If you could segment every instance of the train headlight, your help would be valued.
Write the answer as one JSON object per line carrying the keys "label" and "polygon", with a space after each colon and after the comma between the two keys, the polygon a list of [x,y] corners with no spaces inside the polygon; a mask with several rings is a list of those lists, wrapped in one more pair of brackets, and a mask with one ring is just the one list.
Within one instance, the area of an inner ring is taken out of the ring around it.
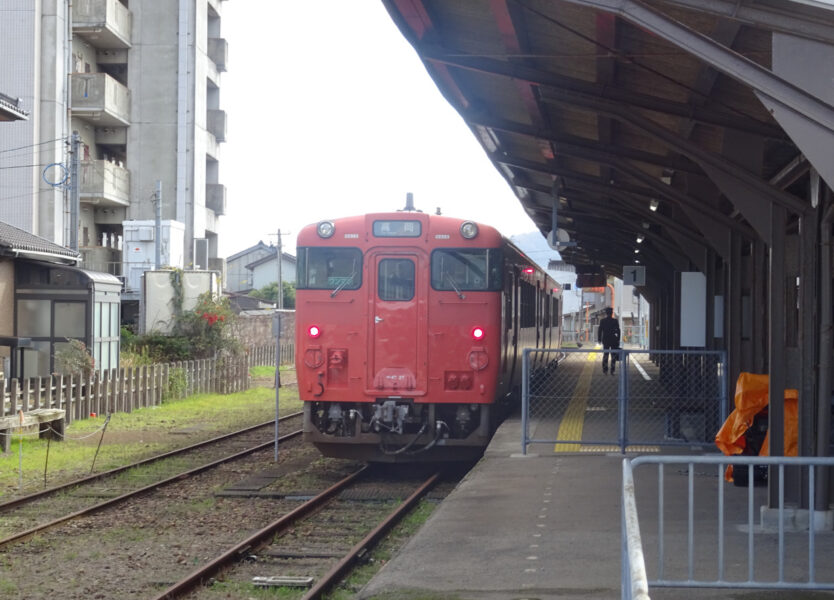
{"label": "train headlight", "polygon": [[333,223],[329,221],[323,221],[317,224],[317,231],[318,235],[322,238],[328,238],[332,237],[335,231],[335,227]]}
{"label": "train headlight", "polygon": [[318,338],[321,334],[322,333],[320,327],[316,325],[312,325],[307,328],[307,333],[310,338]]}
{"label": "train headlight", "polygon": [[485,330],[481,327],[474,327],[471,332],[472,339],[476,341],[480,341],[484,339],[485,335]]}
{"label": "train headlight", "polygon": [[469,221],[467,221],[461,224],[460,231],[461,235],[466,239],[471,239],[475,238],[478,234],[479,231],[476,223]]}

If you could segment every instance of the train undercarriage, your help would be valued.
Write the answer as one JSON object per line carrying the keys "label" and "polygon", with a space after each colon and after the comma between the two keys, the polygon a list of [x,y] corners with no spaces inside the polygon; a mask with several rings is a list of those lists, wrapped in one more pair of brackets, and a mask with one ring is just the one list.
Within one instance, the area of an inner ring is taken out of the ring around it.
{"label": "train undercarriage", "polygon": [[454,404],[416,403],[409,399],[382,398],[372,403],[304,402],[304,439],[314,444],[324,455],[378,462],[467,461],[477,459],[491,439],[497,420],[495,406],[486,404]]}

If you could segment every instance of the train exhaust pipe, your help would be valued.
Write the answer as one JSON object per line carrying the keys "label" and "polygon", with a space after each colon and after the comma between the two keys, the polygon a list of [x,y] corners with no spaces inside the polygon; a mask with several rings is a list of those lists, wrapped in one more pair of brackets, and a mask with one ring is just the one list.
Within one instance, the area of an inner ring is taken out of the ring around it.
{"label": "train exhaust pipe", "polygon": [[423,212],[415,208],[414,201],[414,196],[412,192],[408,192],[406,195],[406,204],[404,208],[400,212]]}

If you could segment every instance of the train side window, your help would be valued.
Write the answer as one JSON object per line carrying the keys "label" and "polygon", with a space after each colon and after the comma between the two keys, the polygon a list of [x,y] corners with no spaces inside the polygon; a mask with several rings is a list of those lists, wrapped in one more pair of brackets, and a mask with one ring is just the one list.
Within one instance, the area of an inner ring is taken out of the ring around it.
{"label": "train side window", "polygon": [[362,252],[357,248],[306,247],[297,249],[297,289],[355,290],[360,288],[362,276]]}
{"label": "train side window", "polygon": [[415,266],[413,261],[408,259],[386,259],[379,260],[378,271],[378,294],[380,299],[386,301],[408,301],[413,299],[415,290]]}
{"label": "train side window", "polygon": [[534,327],[536,324],[536,317],[535,296],[536,290],[533,285],[522,280],[520,283],[521,296],[520,303],[520,327],[525,328]]}

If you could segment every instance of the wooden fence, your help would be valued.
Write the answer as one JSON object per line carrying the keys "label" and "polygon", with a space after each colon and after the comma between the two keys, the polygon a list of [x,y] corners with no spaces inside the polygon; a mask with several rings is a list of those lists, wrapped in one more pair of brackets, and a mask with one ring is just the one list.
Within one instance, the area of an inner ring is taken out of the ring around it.
{"label": "wooden fence", "polygon": [[[247,350],[250,360],[250,366],[274,366],[276,354],[275,344],[261,346],[251,347]],[[280,353],[280,365],[293,365],[295,360],[295,351],[294,344],[281,344]]]}
{"label": "wooden fence", "polygon": [[[70,375],[54,374],[50,376],[4,382],[0,377],[0,392],[4,392],[0,417],[43,408],[64,409],[66,423],[92,415],[131,411],[138,408],[159,405],[164,398],[189,396],[200,393],[213,393],[228,394],[246,390],[250,386],[249,370],[250,366],[275,366],[275,344],[248,348],[240,359],[221,358],[196,360],[137,367],[113,369],[102,373],[95,372],[89,379],[80,374]],[[294,345],[281,344],[281,364],[291,364],[294,360]]]}
{"label": "wooden fence", "polygon": [[7,382],[0,417],[41,408],[64,409],[66,423],[92,415],[131,411],[137,408],[159,405],[165,397],[186,397],[197,393],[235,393],[249,388],[249,356],[245,355],[239,359],[206,359],[109,370],[91,376],[54,374],[47,377],[39,377],[21,380],[13,379]]}

